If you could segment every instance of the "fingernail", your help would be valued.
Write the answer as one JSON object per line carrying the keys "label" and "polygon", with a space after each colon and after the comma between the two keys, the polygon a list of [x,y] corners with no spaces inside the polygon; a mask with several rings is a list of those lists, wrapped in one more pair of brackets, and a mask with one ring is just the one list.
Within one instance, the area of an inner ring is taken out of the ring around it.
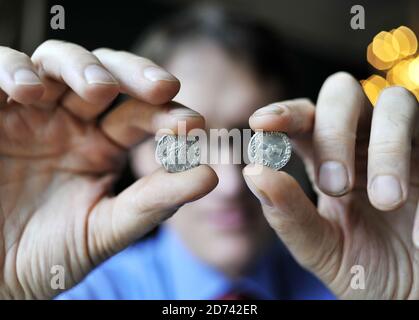
{"label": "fingernail", "polygon": [[197,112],[191,109],[185,107],[183,108],[179,108],[171,109],[168,113],[177,117],[201,117],[201,115]]}
{"label": "fingernail", "polygon": [[319,185],[322,190],[328,193],[338,195],[346,191],[348,187],[348,173],[344,165],[337,161],[325,161],[321,166],[319,172]]}
{"label": "fingernail", "polygon": [[117,84],[116,80],[110,73],[100,66],[96,65],[91,65],[87,67],[86,66],[84,73],[86,81],[90,84],[103,84],[108,85],[112,84],[113,85]]}
{"label": "fingernail", "polygon": [[398,180],[394,176],[388,175],[383,175],[375,177],[372,183],[371,188],[371,194],[375,202],[380,205],[387,207],[391,207],[399,203],[402,199],[402,191],[401,186]]}
{"label": "fingernail", "polygon": [[253,182],[250,177],[249,177],[244,174],[243,176],[248,187],[259,200],[262,204],[269,207],[273,207],[273,205],[269,198],[264,192],[257,188]]}
{"label": "fingernail", "polygon": [[175,77],[166,71],[158,67],[152,66],[144,69],[143,73],[144,77],[153,82],[160,81],[179,81]]}
{"label": "fingernail", "polygon": [[284,108],[280,105],[276,104],[273,104],[266,106],[259,109],[254,112],[252,116],[262,116],[271,114],[275,114],[278,115],[283,113],[284,112]]}
{"label": "fingernail", "polygon": [[41,80],[40,79],[36,73],[29,69],[18,69],[14,74],[14,80],[16,84],[21,85],[38,85],[42,84]]}

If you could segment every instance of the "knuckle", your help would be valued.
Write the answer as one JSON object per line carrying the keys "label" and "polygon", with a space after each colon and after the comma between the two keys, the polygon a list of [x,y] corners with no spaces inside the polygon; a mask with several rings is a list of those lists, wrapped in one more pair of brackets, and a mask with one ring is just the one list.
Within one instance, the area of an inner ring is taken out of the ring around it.
{"label": "knuckle", "polygon": [[308,98],[299,98],[294,100],[295,102],[308,107],[314,109],[314,105],[315,106],[312,100]]}
{"label": "knuckle", "polygon": [[331,75],[327,78],[325,82],[337,82],[346,84],[351,85],[357,85],[358,83],[356,79],[349,73],[345,71],[340,71]]}
{"label": "knuckle", "polygon": [[390,121],[394,123],[396,127],[406,128],[410,127],[410,125],[413,119],[412,118],[409,114],[397,112],[393,114],[392,115],[389,119]]}
{"label": "knuckle", "polygon": [[92,51],[93,54],[104,54],[114,52],[114,50],[110,48],[105,47],[101,47],[99,48],[98,48]]}
{"label": "knuckle", "polygon": [[65,52],[65,55],[70,58],[73,58],[82,54],[86,56],[92,56],[91,52],[81,46],[77,44],[60,40],[50,39],[41,44],[35,51],[32,56],[35,61],[43,57],[54,55],[58,56]]}
{"label": "knuckle", "polygon": [[295,101],[307,104],[309,104],[313,105],[313,101],[309,98],[305,97],[301,98],[299,98],[295,99]]}
{"label": "knuckle", "polygon": [[113,57],[118,51],[115,50],[110,48],[105,47],[101,47],[92,51],[91,53],[94,58],[98,60],[102,63],[106,63],[107,60],[108,62],[109,57]]}
{"label": "knuckle", "polygon": [[91,58],[93,57],[92,53],[83,47],[77,44],[66,42],[68,43],[66,43],[62,45],[62,49],[66,51],[66,55],[67,54],[70,56],[82,56]]}
{"label": "knuckle", "polygon": [[280,235],[285,237],[291,234],[293,227],[295,223],[289,219],[283,217],[281,213],[277,212],[266,212],[269,211],[265,209],[265,214],[268,222],[273,229]]}
{"label": "knuckle", "polygon": [[149,59],[139,56],[130,52],[121,50],[115,50],[107,48],[105,48],[95,49],[94,54],[95,54],[103,56],[105,55],[109,55],[109,58],[119,63],[129,64],[134,68],[142,69],[143,68],[148,65],[154,65],[154,62],[153,62]]}
{"label": "knuckle", "polygon": [[126,51],[122,50],[111,50],[111,52],[108,51],[109,54],[112,53],[117,57],[125,59],[129,59],[133,57],[134,55]]}
{"label": "knuckle", "polygon": [[314,134],[314,152],[315,156],[319,159],[346,159],[352,156],[355,149],[355,144],[356,136],[343,132],[339,131],[335,129],[322,129],[321,131]]}
{"label": "knuckle", "polygon": [[286,101],[284,102],[277,102],[272,104],[272,105],[277,107],[281,109],[285,115],[291,116],[290,115],[294,110],[294,106],[288,102]]}
{"label": "knuckle", "polygon": [[325,126],[320,128],[316,128],[314,135],[314,141],[318,144],[322,144],[333,145],[342,144],[346,145],[355,143],[356,138],[356,134],[352,132],[346,131],[341,130],[333,126]]}
{"label": "knuckle", "polygon": [[158,105],[167,103],[168,102],[175,96],[179,89],[179,84],[175,85],[175,83],[168,83],[170,84],[162,83],[156,83],[156,84],[149,88],[147,88],[147,90],[143,92],[144,99],[148,102],[154,105]]}
{"label": "knuckle", "polygon": [[412,128],[414,131],[414,122],[417,121],[418,109],[418,102],[415,96],[410,91],[403,87],[397,86],[393,87],[385,88],[381,93],[379,97],[377,106],[374,108],[374,112],[379,114],[397,128]]}
{"label": "knuckle", "polygon": [[151,60],[147,58],[135,55],[132,56],[134,57],[136,64],[137,62],[138,66],[143,66],[154,65],[154,62]]}
{"label": "knuckle", "polygon": [[[395,101],[390,101],[386,103],[378,104],[375,108],[374,112],[376,112],[380,115],[378,118],[387,123],[387,126],[390,125],[397,129],[409,128],[413,128],[413,123],[415,119],[417,111],[417,105],[412,108],[401,106],[399,102]],[[391,100],[395,98],[394,94],[387,99],[384,97],[381,99]]]}
{"label": "knuckle", "polygon": [[30,63],[30,59],[29,58],[26,54],[16,50],[10,48],[4,47],[0,47],[0,59],[5,63],[9,64],[12,62],[19,62]]}
{"label": "knuckle", "polygon": [[350,74],[346,72],[340,71],[328,77],[324,83],[320,91],[319,96],[319,100],[324,99],[329,100],[328,103],[335,103],[339,100],[339,104],[344,105],[350,106],[351,108],[360,106],[359,102],[364,100],[365,98],[362,88],[359,82]]}
{"label": "knuckle", "polygon": [[385,99],[387,99],[395,97],[404,98],[409,98],[407,99],[413,98],[413,94],[408,90],[405,88],[401,86],[393,86],[383,89],[380,95],[380,98]]}
{"label": "knuckle", "polygon": [[115,52],[119,58],[129,61],[130,61],[139,65],[148,64],[152,64],[152,61],[148,59],[137,55],[127,51],[121,50],[117,51],[115,51]]}
{"label": "knuckle", "polygon": [[44,41],[43,43],[38,46],[34,53],[34,56],[47,49],[53,48],[57,46],[63,45],[65,42],[61,40],[51,39]]}
{"label": "knuckle", "polygon": [[385,141],[383,142],[373,142],[369,145],[368,149],[368,153],[369,157],[373,157],[378,158],[376,157],[390,156],[405,155],[411,152],[411,148],[410,144],[407,144],[394,141]]}

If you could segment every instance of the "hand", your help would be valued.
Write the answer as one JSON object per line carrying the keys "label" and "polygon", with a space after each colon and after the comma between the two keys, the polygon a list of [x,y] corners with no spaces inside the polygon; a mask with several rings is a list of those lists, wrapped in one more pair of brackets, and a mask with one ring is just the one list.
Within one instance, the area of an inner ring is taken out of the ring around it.
{"label": "hand", "polygon": [[[326,80],[320,92],[316,108],[307,100],[286,101],[257,111],[249,120],[251,128],[287,132],[290,136],[297,151],[301,155],[318,196],[317,208],[310,202],[294,179],[284,172],[275,172],[265,167],[259,175],[250,175],[250,167],[244,168],[244,175],[249,186],[262,202],[265,216],[278,235],[301,264],[316,274],[339,298],[372,299],[419,299],[419,211],[418,207],[419,183],[419,131],[416,123],[418,115],[418,103],[415,97],[402,87],[393,87],[384,89],[374,109],[368,102],[358,82],[351,76],[345,73],[337,73]],[[360,289],[362,270],[352,266],[361,266],[365,272],[365,289]],[[355,273],[358,278],[352,282]]]}
{"label": "hand", "polygon": [[[169,102],[179,89],[179,82],[150,61],[125,52],[101,49],[91,53],[77,45],[58,41],[47,41],[38,48],[31,58],[10,48],[0,47],[0,275],[0,298],[49,298],[59,293],[51,288],[51,268],[56,265],[64,266],[66,290],[78,282],[97,264],[125,247],[174,213],[178,206],[203,196],[216,186],[217,179],[213,171],[204,165],[182,173],[170,174],[160,170],[139,180],[115,197],[108,196],[110,188],[122,165],[129,147],[161,128],[176,130],[178,120],[186,120],[187,130],[204,127],[204,118],[191,110]],[[99,120],[98,118],[120,92],[132,96]]]}

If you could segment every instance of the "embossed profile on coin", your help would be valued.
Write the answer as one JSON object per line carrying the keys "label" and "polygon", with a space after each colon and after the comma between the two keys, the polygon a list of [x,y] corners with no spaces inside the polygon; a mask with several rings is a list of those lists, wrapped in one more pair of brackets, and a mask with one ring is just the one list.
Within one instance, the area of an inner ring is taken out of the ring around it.
{"label": "embossed profile on coin", "polygon": [[198,139],[198,137],[190,136],[164,135],[158,141],[155,154],[156,158],[168,172],[180,172],[199,166],[200,162],[200,149]]}
{"label": "embossed profile on coin", "polygon": [[287,135],[281,132],[256,132],[252,137],[249,143],[248,152],[248,156],[251,163],[260,164],[271,168],[275,170],[279,170],[287,164],[291,156],[292,149],[290,141]]}

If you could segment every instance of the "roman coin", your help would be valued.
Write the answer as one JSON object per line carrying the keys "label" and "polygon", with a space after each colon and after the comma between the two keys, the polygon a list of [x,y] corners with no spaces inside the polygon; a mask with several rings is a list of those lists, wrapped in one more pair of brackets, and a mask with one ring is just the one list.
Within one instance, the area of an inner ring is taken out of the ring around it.
{"label": "roman coin", "polygon": [[200,150],[198,137],[181,135],[163,135],[157,143],[155,157],[168,172],[181,172],[195,167],[200,164]]}
{"label": "roman coin", "polygon": [[248,150],[248,156],[251,163],[264,165],[278,171],[287,164],[291,157],[292,149],[290,141],[287,135],[281,132],[259,132],[259,131],[254,134],[250,140]]}

